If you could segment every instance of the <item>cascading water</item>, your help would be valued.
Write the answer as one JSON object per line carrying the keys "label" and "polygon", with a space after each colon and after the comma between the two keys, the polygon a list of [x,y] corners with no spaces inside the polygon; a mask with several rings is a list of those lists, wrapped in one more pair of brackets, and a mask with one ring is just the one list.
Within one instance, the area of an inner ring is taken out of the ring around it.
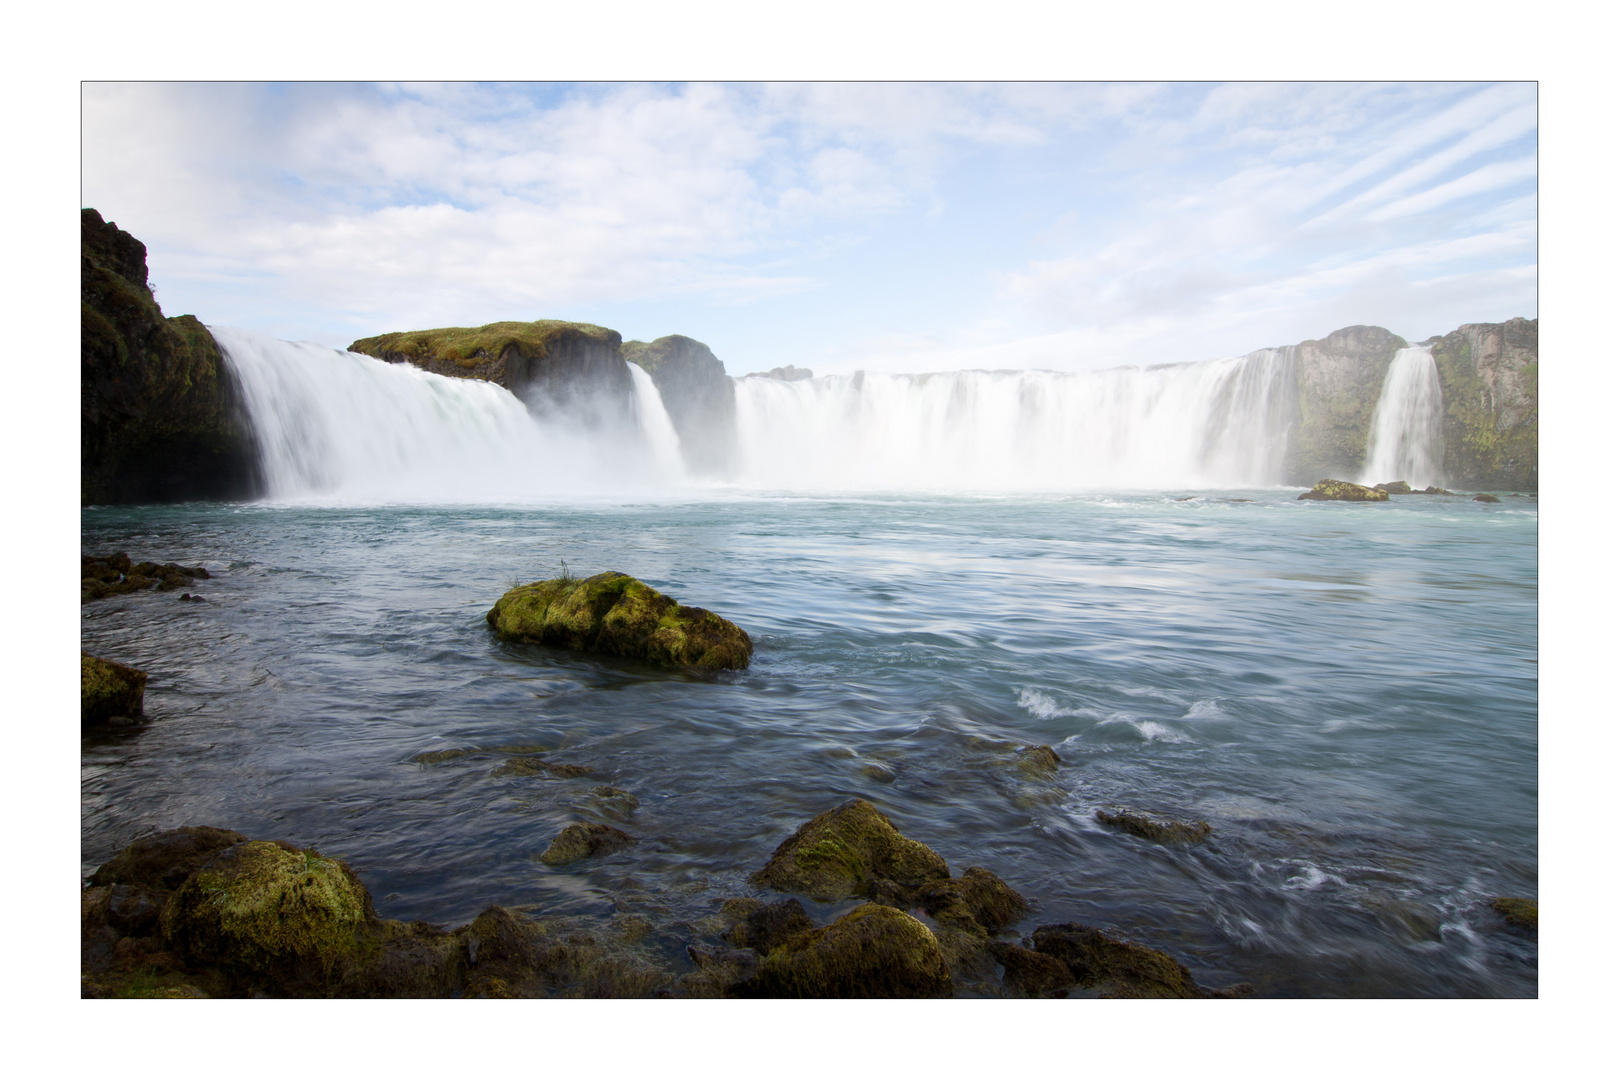
{"label": "cascading water", "polygon": [[1270,348],[1239,358],[1144,369],[1126,368],[1083,374],[1031,371],[835,376],[791,382],[756,377],[739,380],[737,391],[740,480],[750,486],[793,489],[1034,490],[1265,486],[1279,483],[1292,409],[1292,350]]}
{"label": "cascading water", "polygon": [[242,387],[245,407],[257,439],[270,499],[279,501],[390,502],[504,502],[564,494],[655,492],[679,481],[681,474],[676,436],[649,377],[635,368],[635,409],[622,425],[592,424],[549,415],[542,423],[507,389],[479,380],[449,378],[355,354],[306,343],[291,343],[240,330],[210,326]]}
{"label": "cascading water", "polygon": [[1443,395],[1438,371],[1429,346],[1416,346],[1399,350],[1391,362],[1371,423],[1362,483],[1371,484],[1403,480],[1416,487],[1443,484]]}

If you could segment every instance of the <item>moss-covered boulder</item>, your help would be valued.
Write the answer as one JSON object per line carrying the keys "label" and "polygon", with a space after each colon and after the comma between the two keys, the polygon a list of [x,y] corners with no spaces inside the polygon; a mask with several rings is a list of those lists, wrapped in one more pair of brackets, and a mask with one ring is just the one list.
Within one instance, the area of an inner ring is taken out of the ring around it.
{"label": "moss-covered boulder", "polygon": [[1155,819],[1143,814],[1117,807],[1096,810],[1096,817],[1098,821],[1109,826],[1158,843],[1194,843],[1205,839],[1212,834],[1212,827],[1205,821],[1184,821],[1173,819]]}
{"label": "moss-covered boulder", "polygon": [[101,724],[115,717],[139,717],[142,713],[147,674],[133,667],[95,657],[81,651],[81,728]]}
{"label": "moss-covered boulder", "polygon": [[883,880],[910,887],[950,877],[945,860],[923,844],[905,838],[880,811],[864,799],[853,799],[808,821],[780,844],[767,864],[749,879],[757,885],[828,901],[868,895],[872,886]]}
{"label": "moss-covered boulder", "polygon": [[790,938],[764,958],[748,993],[754,996],[794,998],[926,998],[951,996],[954,989],[946,960],[933,933],[920,921],[894,908],[867,902],[829,925]]}
{"label": "moss-covered boulder", "polygon": [[601,823],[577,824],[566,826],[540,856],[539,860],[547,865],[558,866],[595,856],[609,854],[636,844],[636,839],[623,831]]}
{"label": "moss-covered boulder", "polygon": [[354,341],[348,349],[394,363],[406,363],[440,375],[492,381],[529,400],[578,405],[581,399],[600,394],[627,406],[633,392],[633,381],[621,353],[621,336],[615,331],[591,324],[551,320],[497,322],[478,327],[457,327],[389,333]]}
{"label": "moss-covered boulder", "polygon": [[739,948],[752,949],[762,955],[767,954],[791,937],[814,929],[815,925],[798,900],[790,898],[771,904],[746,898],[742,898],[727,905],[730,911],[741,916],[723,936],[729,942]]}
{"label": "moss-covered boulder", "polygon": [[942,925],[952,926],[980,935],[1001,930],[1018,921],[1028,910],[1028,901],[992,872],[980,867],[970,867],[958,878],[925,882],[915,890],[912,900]]}
{"label": "moss-covered boulder", "polygon": [[1521,928],[1529,930],[1538,930],[1538,903],[1536,899],[1499,897],[1492,902],[1492,908],[1510,923]]}
{"label": "moss-covered boulder", "polygon": [[1342,480],[1324,479],[1317,482],[1313,489],[1298,496],[1299,500],[1339,501],[1388,501],[1389,496],[1388,492]]}
{"label": "moss-covered boulder", "polygon": [[1028,997],[1061,996],[1065,988],[1075,983],[1075,977],[1064,962],[1055,957],[1010,942],[997,942],[990,945],[992,954],[1003,969],[1002,981],[1005,986],[1019,995]]}
{"label": "moss-covered boulder", "polygon": [[1113,937],[1097,929],[1075,923],[1037,927],[1031,937],[1032,949],[1066,963],[1075,982],[1087,987],[1100,987],[1104,996],[1128,998],[1199,998],[1212,996],[1210,992],[1197,985],[1187,968],[1167,953]]}
{"label": "moss-covered boulder", "polygon": [[195,963],[227,964],[235,971],[270,982],[327,981],[362,961],[363,930],[374,917],[366,889],[344,863],[279,842],[249,841],[225,849],[191,875],[168,900],[161,917],[162,934],[179,956]]}
{"label": "moss-covered boulder", "polygon": [[629,575],[611,571],[583,579],[562,578],[522,585],[507,592],[486,615],[489,626],[502,639],[646,660],[667,665],[711,669],[746,669],[752,654],[752,641],[740,627],[706,609],[684,606]]}
{"label": "moss-covered boulder", "polygon": [[1400,481],[1386,482],[1375,485],[1374,490],[1382,491],[1392,495],[1411,495],[1413,491],[1408,482],[1401,480]]}
{"label": "moss-covered boulder", "polygon": [[122,885],[171,891],[178,888],[190,875],[224,849],[247,841],[247,837],[236,831],[205,826],[170,830],[136,840],[96,870],[88,883],[92,886]]}
{"label": "moss-covered boulder", "polygon": [[251,497],[262,488],[256,444],[241,405],[240,390],[210,332],[191,314],[165,319],[149,285],[145,245],[88,207],[81,211],[81,502],[86,503],[135,503],[191,499]]}
{"label": "moss-covered boulder", "polygon": [[1049,745],[1042,744],[1026,747],[1019,751],[1015,759],[1018,772],[1026,778],[1032,780],[1042,780],[1054,778],[1057,774],[1062,761]]}

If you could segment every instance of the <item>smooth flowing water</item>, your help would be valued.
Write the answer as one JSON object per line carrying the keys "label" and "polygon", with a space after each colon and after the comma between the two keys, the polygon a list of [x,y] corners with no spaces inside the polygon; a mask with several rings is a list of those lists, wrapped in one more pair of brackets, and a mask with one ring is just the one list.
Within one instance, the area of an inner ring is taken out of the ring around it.
{"label": "smooth flowing water", "polygon": [[[1287,353],[1093,377],[1009,372],[737,384],[743,481],[703,487],[680,477],[678,443],[649,380],[638,375],[633,409],[613,427],[538,417],[505,391],[318,348],[216,330],[239,373],[264,453],[273,502],[85,509],[83,550],[209,567],[199,603],[147,592],[84,605],[83,648],[149,671],[145,725],[90,733],[83,741],[82,858],[85,873],[147,831],[204,823],[320,848],[353,864],[386,917],[460,925],[491,902],[581,916],[639,910],[666,929],[678,965],[681,936],[723,898],[754,893],[745,878],[805,819],[859,795],[960,870],[984,865],[1036,902],[1021,928],[1078,920],[1172,952],[1209,986],[1245,979],[1269,995],[1535,995],[1536,943],[1502,927],[1489,898],[1537,894],[1537,502],[1514,495],[1493,506],[1439,495],[1368,504],[1300,503],[1296,490],[1270,487],[1285,444]],[[564,563],[577,576],[614,568],[737,621],[757,644],[750,670],[707,676],[496,641],[483,615],[510,585],[559,575]],[[534,860],[561,828],[577,820],[605,820],[640,838],[634,849],[555,869]],[[1192,846],[1163,846],[1102,826],[1095,811],[1112,806],[1212,823],[1213,836]],[[567,780],[503,770],[517,747],[592,771]],[[1023,776],[1017,750],[1051,744],[1064,762],[1054,778]],[[630,815],[591,792],[606,783],[636,795]]]}

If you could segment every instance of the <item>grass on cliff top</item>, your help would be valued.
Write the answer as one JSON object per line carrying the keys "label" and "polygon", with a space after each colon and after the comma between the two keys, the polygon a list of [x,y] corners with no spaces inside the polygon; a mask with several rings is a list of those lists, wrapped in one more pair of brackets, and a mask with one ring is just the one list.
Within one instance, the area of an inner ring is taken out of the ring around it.
{"label": "grass on cliff top", "polygon": [[391,333],[358,340],[349,346],[350,351],[381,357],[385,354],[403,355],[414,362],[453,362],[465,367],[500,357],[510,347],[515,346],[520,355],[541,359],[549,354],[551,342],[566,334],[575,333],[609,344],[619,344],[618,332],[597,325],[556,320],[539,320],[532,322],[497,322],[474,328],[456,327]]}

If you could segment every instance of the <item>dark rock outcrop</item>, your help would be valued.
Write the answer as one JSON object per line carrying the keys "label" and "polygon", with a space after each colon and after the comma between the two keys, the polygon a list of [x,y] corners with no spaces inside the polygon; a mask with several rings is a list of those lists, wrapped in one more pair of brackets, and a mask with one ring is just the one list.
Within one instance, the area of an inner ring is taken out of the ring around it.
{"label": "dark rock outcrop", "polygon": [[767,371],[750,373],[743,377],[750,378],[767,378],[782,381],[802,381],[814,378],[812,370],[788,365],[773,368]]}
{"label": "dark rock outcrop", "polygon": [[503,639],[647,660],[668,665],[713,669],[740,669],[748,666],[753,646],[745,630],[705,609],[685,606],[626,574],[611,571],[584,579],[562,578],[522,585],[507,592],[486,615],[489,626]]}
{"label": "dark rock outcrop", "polygon": [[637,844],[635,837],[615,828],[601,823],[577,824],[566,826],[539,857],[541,862],[554,867],[595,856],[609,854]]}
{"label": "dark rock outcrop", "polygon": [[240,404],[240,391],[217,345],[205,327],[192,315],[165,318],[149,287],[145,245],[88,207],[81,211],[81,503],[130,503],[253,497],[261,488],[256,445]]}
{"label": "dark rock outcrop", "polygon": [[1161,843],[1191,843],[1200,841],[1212,834],[1212,827],[1205,821],[1156,820],[1148,816],[1122,808],[1099,809],[1095,812],[1097,820],[1107,825],[1146,839]]}
{"label": "dark rock outcrop", "polygon": [[896,909],[869,902],[849,912],[830,925],[793,936],[764,957],[747,992],[748,996],[795,998],[924,998],[952,996],[954,988],[946,960],[933,933],[920,921]]}
{"label": "dark rock outcrop", "polygon": [[1374,490],[1382,491],[1391,495],[1405,495],[1413,493],[1412,489],[1407,481],[1401,480],[1392,482],[1380,483],[1374,486]]}
{"label": "dark rock outcrop", "polygon": [[727,941],[739,948],[752,949],[764,956],[791,937],[814,929],[815,925],[797,899],[789,898],[770,905],[756,900],[743,900],[736,906],[743,907],[746,913],[724,936]]}
{"label": "dark rock outcrop", "polygon": [[1359,474],[1363,464],[1371,421],[1390,363],[1398,350],[1407,346],[1405,340],[1380,327],[1356,326],[1339,329],[1323,339],[1306,341],[1294,347],[1298,422],[1289,439],[1284,468],[1288,483],[1309,483],[1308,477]]}
{"label": "dark rock outcrop", "polygon": [[116,717],[139,717],[142,713],[147,674],[130,666],[94,657],[81,651],[81,728],[98,725]]}
{"label": "dark rock outcrop", "polygon": [[1076,980],[1068,965],[1055,957],[1010,942],[997,942],[990,946],[993,955],[1003,968],[1002,980],[1007,987],[1024,996],[1031,997],[1051,996],[1074,984]]}
{"label": "dark rock outcrop", "polygon": [[1515,318],[1499,324],[1466,324],[1433,342],[1433,353],[1444,395],[1445,473],[1448,481],[1464,488],[1527,491],[1538,491],[1538,319]]}
{"label": "dark rock outcrop", "polygon": [[621,353],[619,332],[590,324],[541,319],[533,322],[498,322],[474,328],[447,328],[389,333],[354,341],[348,349],[393,363],[408,363],[436,374],[496,382],[533,406],[564,409],[576,414],[613,414],[627,409],[633,394],[633,381]]}
{"label": "dark rock outcrop", "polygon": [[158,564],[150,562],[132,563],[127,554],[120,552],[107,557],[81,556],[81,603],[116,595],[149,589],[166,591],[187,586],[196,579],[207,579],[211,576],[204,567],[186,567],[174,563]]}
{"label": "dark rock outcrop", "polygon": [[1484,503],[1498,503],[1501,501],[1497,496],[1487,493],[1482,493],[1474,495],[1472,501]]}
{"label": "dark rock outcrop", "polygon": [[737,445],[735,383],[707,345],[684,336],[669,335],[648,343],[633,341],[622,343],[623,358],[645,370],[652,378],[680,441],[682,456],[688,470],[696,475],[729,477],[737,466]]}
{"label": "dark rock outcrop", "polygon": [[1317,482],[1313,489],[1298,496],[1300,500],[1366,502],[1377,501],[1388,501],[1389,496],[1388,492],[1340,480],[1324,479]]}
{"label": "dark rock outcrop", "polygon": [[1062,761],[1049,745],[1042,744],[1027,747],[1017,752],[1016,767],[1020,774],[1031,780],[1055,778]]}
{"label": "dark rock outcrop", "polygon": [[750,877],[754,884],[827,901],[870,895],[872,887],[884,881],[910,887],[950,878],[946,861],[924,845],[906,838],[869,801],[852,799],[811,819],[778,846],[767,865]]}
{"label": "dark rock outcrop", "polygon": [[1027,944],[1034,950],[1060,960],[1067,966],[1074,981],[1086,987],[1100,987],[1104,996],[1131,998],[1199,998],[1212,996],[1211,992],[1197,985],[1187,968],[1167,953],[1113,937],[1097,929],[1075,923],[1037,927]]}

